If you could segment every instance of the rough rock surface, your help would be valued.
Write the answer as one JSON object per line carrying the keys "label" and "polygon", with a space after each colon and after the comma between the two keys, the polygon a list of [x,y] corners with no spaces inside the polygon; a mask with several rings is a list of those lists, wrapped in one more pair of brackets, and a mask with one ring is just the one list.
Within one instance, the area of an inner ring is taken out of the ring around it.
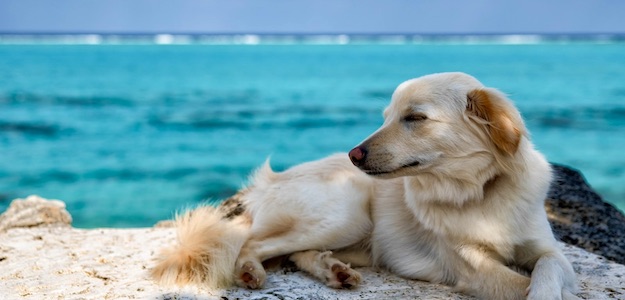
{"label": "rough rock surface", "polygon": [[16,227],[58,226],[67,226],[71,225],[72,220],[71,216],[67,210],[64,202],[57,200],[48,200],[35,195],[31,195],[25,199],[17,199],[13,200],[7,210],[0,215],[0,232]]}
{"label": "rough rock surface", "polygon": [[560,165],[554,165],[555,177],[548,195],[545,205],[554,233],[558,239],[566,243],[577,246],[591,252],[605,257],[621,264],[625,264],[625,215],[611,204],[603,201],[599,195],[589,186],[580,172],[571,168]]}
{"label": "rough rock surface", "polygon": [[[158,286],[148,278],[148,270],[154,263],[154,258],[160,248],[175,241],[175,230],[170,228],[124,229],[100,229],[84,230],[65,227],[42,227],[37,228],[13,228],[0,235],[0,293],[2,299],[218,299],[433,299],[472,299],[474,298],[452,292],[448,287],[430,283],[404,279],[386,272],[367,268],[358,268],[363,276],[362,286],[353,290],[335,290],[326,287],[318,281],[299,271],[278,270],[270,273],[264,289],[255,291],[235,288],[227,290],[208,290],[196,288],[170,288]],[[625,299],[625,266],[607,260],[578,248],[561,243],[561,247],[573,265],[578,277],[581,290],[577,295],[583,299]]]}

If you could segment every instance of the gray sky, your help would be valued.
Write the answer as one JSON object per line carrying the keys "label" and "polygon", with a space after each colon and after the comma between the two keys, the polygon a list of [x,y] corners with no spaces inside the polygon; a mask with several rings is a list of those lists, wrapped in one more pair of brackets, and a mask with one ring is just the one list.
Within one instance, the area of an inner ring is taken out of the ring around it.
{"label": "gray sky", "polygon": [[306,0],[87,0],[0,0],[0,32],[58,32],[101,33],[105,32],[124,33],[625,33],[625,0],[532,0],[503,1],[487,0],[431,0],[427,1],[409,0]]}

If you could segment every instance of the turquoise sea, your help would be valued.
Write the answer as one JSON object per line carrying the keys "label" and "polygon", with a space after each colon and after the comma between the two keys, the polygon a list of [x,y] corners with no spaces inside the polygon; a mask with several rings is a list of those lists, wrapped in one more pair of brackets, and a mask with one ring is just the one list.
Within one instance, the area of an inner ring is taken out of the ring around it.
{"label": "turquoise sea", "polygon": [[413,41],[381,40],[351,42],[342,36],[328,42],[307,43],[297,39],[284,43],[264,43],[246,36],[242,42],[179,43],[161,36],[160,44],[141,41],[114,43],[73,43],[0,42],[0,212],[15,198],[36,194],[65,201],[77,227],[104,227],[149,226],[172,215],[177,210],[210,199],[219,200],[233,193],[244,184],[248,173],[270,156],[274,169],[281,170],[291,165],[350,149],[383,123],[381,113],[395,87],[404,80],[434,72],[459,71],[470,73],[489,86],[499,88],[513,99],[525,118],[535,144],[553,162],[569,165],[581,170],[595,189],[608,201],[625,210],[625,42],[596,39],[571,41],[513,40]]}

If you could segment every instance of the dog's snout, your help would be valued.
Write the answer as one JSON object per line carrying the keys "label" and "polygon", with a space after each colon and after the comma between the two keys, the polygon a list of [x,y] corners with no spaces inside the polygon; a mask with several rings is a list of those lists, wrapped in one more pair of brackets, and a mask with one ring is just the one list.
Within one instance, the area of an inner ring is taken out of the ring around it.
{"label": "dog's snout", "polygon": [[358,167],[362,166],[366,159],[367,153],[367,149],[361,146],[359,146],[352,149],[349,153],[349,157],[353,164]]}

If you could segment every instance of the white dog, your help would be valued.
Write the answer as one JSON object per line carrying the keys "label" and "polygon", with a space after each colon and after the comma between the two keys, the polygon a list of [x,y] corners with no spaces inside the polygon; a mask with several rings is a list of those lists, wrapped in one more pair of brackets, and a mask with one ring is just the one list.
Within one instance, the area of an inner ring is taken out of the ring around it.
{"label": "white dog", "polygon": [[266,277],[262,262],[278,256],[286,256],[298,266],[332,287],[351,287],[360,283],[362,277],[350,266],[379,266],[405,277],[451,285],[458,291],[486,299],[575,299],[576,281],[572,267],[559,249],[550,228],[543,205],[551,179],[550,165],[531,143],[519,112],[503,94],[462,73],[440,73],[405,81],[394,92],[391,103],[384,113],[385,121],[383,126],[348,154],[337,154],[321,160],[302,164],[280,173],[273,172],[267,164],[257,171],[248,187],[226,201],[218,208],[200,207],[177,218],[179,244],[162,254],[151,274],[163,284],[184,284],[191,283],[222,287],[235,283],[247,288],[261,288]]}

